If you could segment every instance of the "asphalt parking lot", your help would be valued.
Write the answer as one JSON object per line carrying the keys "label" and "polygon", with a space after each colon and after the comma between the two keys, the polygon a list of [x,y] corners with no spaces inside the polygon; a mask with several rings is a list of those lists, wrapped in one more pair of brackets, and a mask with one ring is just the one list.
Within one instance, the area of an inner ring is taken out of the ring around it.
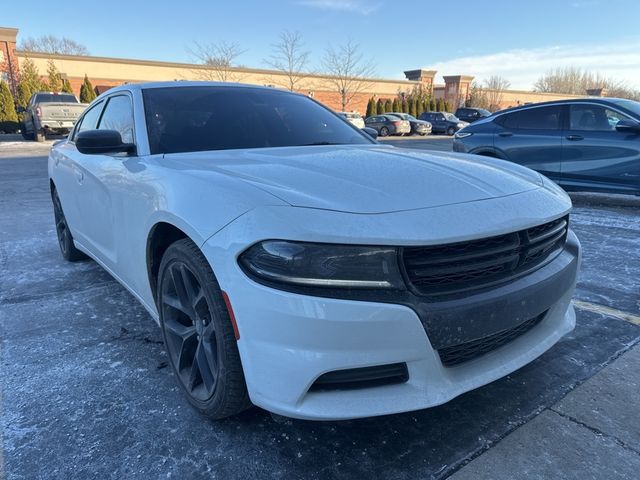
{"label": "asphalt parking lot", "polygon": [[[181,396],[168,367],[158,327],[131,295],[91,260],[71,265],[61,260],[55,235],[46,168],[47,145],[23,142],[13,137],[0,142],[0,362],[2,443],[0,476],[14,479],[159,478],[281,478],[294,479],[357,478],[414,479],[422,478],[491,479],[532,478],[633,479],[640,466],[640,198],[577,194],[571,222],[584,247],[582,272],[576,294],[577,328],[538,360],[509,376],[438,407],[417,412],[354,421],[321,423],[284,419],[254,408],[235,418],[210,423],[195,413]],[[430,137],[383,140],[402,147],[450,151],[450,137]]]}

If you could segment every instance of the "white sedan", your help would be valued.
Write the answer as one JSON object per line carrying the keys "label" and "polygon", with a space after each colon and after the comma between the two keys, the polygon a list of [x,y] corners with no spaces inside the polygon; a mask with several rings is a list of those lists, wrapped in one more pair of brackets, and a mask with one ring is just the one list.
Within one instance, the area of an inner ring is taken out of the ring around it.
{"label": "white sedan", "polygon": [[571,300],[580,261],[580,244],[569,226],[570,198],[557,186],[532,170],[494,159],[454,154],[428,154],[381,145],[312,99],[280,90],[233,84],[172,82],[121,86],[98,97],[83,114],[69,138],[53,146],[49,159],[50,184],[60,248],[67,261],[92,257],[130,291],[160,325],[175,378],[191,404],[209,417],[222,419],[254,404],[281,415],[309,419],[344,419],[408,411],[433,406],[506,375],[538,357],[576,325]]}

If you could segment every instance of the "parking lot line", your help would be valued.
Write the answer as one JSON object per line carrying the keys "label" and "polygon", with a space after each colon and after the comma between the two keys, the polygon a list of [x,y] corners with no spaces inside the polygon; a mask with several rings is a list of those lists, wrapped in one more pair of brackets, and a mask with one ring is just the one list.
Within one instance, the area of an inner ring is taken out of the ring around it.
{"label": "parking lot line", "polygon": [[574,306],[580,309],[613,317],[629,322],[636,325],[640,325],[640,316],[618,310],[613,308],[592,303],[574,299],[573,302]]}

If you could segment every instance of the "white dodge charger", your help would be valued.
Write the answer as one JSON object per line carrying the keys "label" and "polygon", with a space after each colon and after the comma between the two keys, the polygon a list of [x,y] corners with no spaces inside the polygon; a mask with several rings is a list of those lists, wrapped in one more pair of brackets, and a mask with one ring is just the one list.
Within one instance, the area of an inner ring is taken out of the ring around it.
{"label": "white dodge charger", "polygon": [[121,86],[98,97],[83,114],[68,139],[53,146],[49,159],[49,176],[59,243],[64,258],[73,261],[91,256],[136,297],[160,325],[175,378],[192,406],[214,419],[232,415],[254,404],[281,415],[309,419],[344,419],[408,411],[437,405],[518,369],[545,352],[576,325],[571,300],[580,261],[580,244],[569,226],[570,199],[560,188],[539,174],[514,164],[484,157],[417,152],[382,145],[309,97],[268,88],[199,82],[172,82]]}

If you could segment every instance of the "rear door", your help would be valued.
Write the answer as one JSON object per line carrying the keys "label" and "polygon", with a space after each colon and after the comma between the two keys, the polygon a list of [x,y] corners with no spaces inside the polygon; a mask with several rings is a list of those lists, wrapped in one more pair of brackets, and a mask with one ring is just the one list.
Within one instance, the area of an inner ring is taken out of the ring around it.
{"label": "rear door", "polygon": [[568,118],[567,127],[563,133],[562,185],[569,189],[587,188],[591,190],[640,192],[640,135],[628,132],[618,132],[615,127],[619,120],[633,120],[625,114],[604,105],[595,103],[570,103],[568,107]]}
{"label": "rear door", "polygon": [[562,105],[549,105],[524,109],[503,115],[496,119],[497,130],[494,135],[494,146],[506,159],[537,171],[555,181],[560,181],[561,175],[562,145],[561,134]]}

